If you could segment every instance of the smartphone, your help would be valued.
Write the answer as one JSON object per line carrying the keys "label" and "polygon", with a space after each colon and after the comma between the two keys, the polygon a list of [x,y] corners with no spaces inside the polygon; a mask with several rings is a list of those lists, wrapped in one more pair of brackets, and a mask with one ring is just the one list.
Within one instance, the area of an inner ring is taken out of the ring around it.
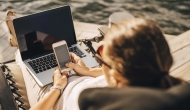
{"label": "smartphone", "polygon": [[65,65],[66,63],[71,62],[71,57],[70,57],[66,41],[64,40],[57,42],[52,44],[53,49],[57,62],[59,68],[61,72],[67,71],[71,71],[73,69],[71,68],[67,68]]}

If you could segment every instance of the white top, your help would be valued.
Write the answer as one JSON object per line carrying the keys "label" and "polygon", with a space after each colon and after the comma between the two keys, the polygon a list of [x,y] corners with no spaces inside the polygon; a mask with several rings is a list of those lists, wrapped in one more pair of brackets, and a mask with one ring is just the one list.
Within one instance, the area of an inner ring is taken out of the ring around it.
{"label": "white top", "polygon": [[97,77],[96,78],[87,76],[73,76],[68,79],[68,84],[60,98],[58,100],[53,110],[79,110],[78,101],[79,96],[81,92],[85,89],[90,88],[103,87],[107,86],[107,83],[104,77],[104,75]]}

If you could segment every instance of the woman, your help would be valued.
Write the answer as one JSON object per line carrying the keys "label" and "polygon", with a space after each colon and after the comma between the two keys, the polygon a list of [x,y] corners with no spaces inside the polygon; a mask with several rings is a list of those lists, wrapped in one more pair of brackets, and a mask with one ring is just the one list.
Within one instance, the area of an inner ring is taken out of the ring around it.
{"label": "woman", "polygon": [[[135,86],[155,88],[159,88],[166,89],[172,86],[182,83],[182,81],[173,77],[169,76],[169,70],[171,67],[173,62],[169,47],[161,31],[158,26],[156,26],[152,21],[136,18],[138,19],[133,19],[125,21],[111,27],[111,28],[104,38],[103,50],[98,52],[102,54],[102,58],[96,54],[96,58],[102,65],[102,71],[104,74],[107,82],[109,86],[121,88],[129,86]],[[83,75],[93,75],[89,72],[89,68],[86,67],[80,59],[76,58],[78,62],[70,63],[66,64],[66,66],[74,69],[78,74]],[[66,76],[62,79],[58,78],[59,79],[54,79],[54,82],[61,81],[65,82],[62,88],[66,86]],[[74,59],[75,55],[71,55],[73,59]],[[55,75],[57,71],[56,70]]]}
{"label": "woman", "polygon": [[[101,56],[97,55],[96,54],[96,58],[103,68],[94,68],[94,69],[86,67],[86,66],[79,57],[71,53],[71,57],[74,61],[65,65],[68,67],[73,68],[75,72],[85,78],[79,77],[73,78],[73,77],[68,78],[66,77],[67,73],[64,73],[62,76],[58,69],[55,70],[53,80],[53,85],[61,88],[65,88],[64,93],[61,95],[60,89],[58,88],[51,89],[39,102],[32,106],[31,110],[46,110],[50,109],[54,106],[55,109],[79,109],[77,103],[77,99],[80,92],[86,88],[91,87],[96,87],[98,86],[94,86],[98,82],[102,82],[98,87],[101,86],[103,87],[107,85],[103,83],[106,79],[108,86],[114,87],[121,88],[129,86],[137,86],[155,88],[161,88],[165,89],[178,84],[182,83],[182,81],[178,79],[171,77],[168,73],[173,61],[170,52],[169,47],[160,29],[151,21],[137,18],[121,22],[121,23],[112,26],[109,31],[106,35],[104,39],[104,45],[99,48],[99,52]],[[88,85],[81,86],[75,86],[75,80],[80,79],[77,83],[78,85],[79,81],[81,85],[84,83]],[[88,76],[97,77],[98,80],[91,78],[90,77],[88,81],[84,80],[89,78],[83,76]],[[102,76],[103,73],[105,76],[105,80],[101,77],[100,79],[98,76]],[[77,91],[79,87],[81,90]],[[72,78],[75,79],[71,81]]]}

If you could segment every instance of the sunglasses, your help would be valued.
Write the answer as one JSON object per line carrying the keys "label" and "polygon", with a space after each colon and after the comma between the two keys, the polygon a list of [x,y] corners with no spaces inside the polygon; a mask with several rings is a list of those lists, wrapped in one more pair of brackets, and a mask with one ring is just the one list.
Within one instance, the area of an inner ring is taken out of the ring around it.
{"label": "sunglasses", "polygon": [[103,46],[102,44],[101,46],[99,46],[96,53],[94,57],[95,57],[96,61],[98,62],[101,67],[102,65],[103,64],[110,68],[111,69],[113,68],[107,63],[103,60],[101,56],[102,56]]}

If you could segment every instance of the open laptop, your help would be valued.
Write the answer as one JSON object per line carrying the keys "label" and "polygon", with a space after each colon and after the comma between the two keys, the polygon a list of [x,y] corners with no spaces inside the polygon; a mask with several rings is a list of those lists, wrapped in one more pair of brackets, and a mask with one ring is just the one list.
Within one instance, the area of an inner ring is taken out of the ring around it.
{"label": "open laptop", "polygon": [[71,13],[70,6],[65,6],[61,7],[33,14],[18,18],[13,20],[14,27],[21,55],[21,57],[28,70],[40,86],[42,87],[52,82],[52,78],[55,68],[57,65],[52,48],[53,43],[61,40],[65,40],[67,43],[70,52],[74,52],[76,54],[81,57],[85,64],[89,67],[94,67],[98,65],[98,64],[94,58],[84,50],[81,46],[77,44],[75,32]]}

